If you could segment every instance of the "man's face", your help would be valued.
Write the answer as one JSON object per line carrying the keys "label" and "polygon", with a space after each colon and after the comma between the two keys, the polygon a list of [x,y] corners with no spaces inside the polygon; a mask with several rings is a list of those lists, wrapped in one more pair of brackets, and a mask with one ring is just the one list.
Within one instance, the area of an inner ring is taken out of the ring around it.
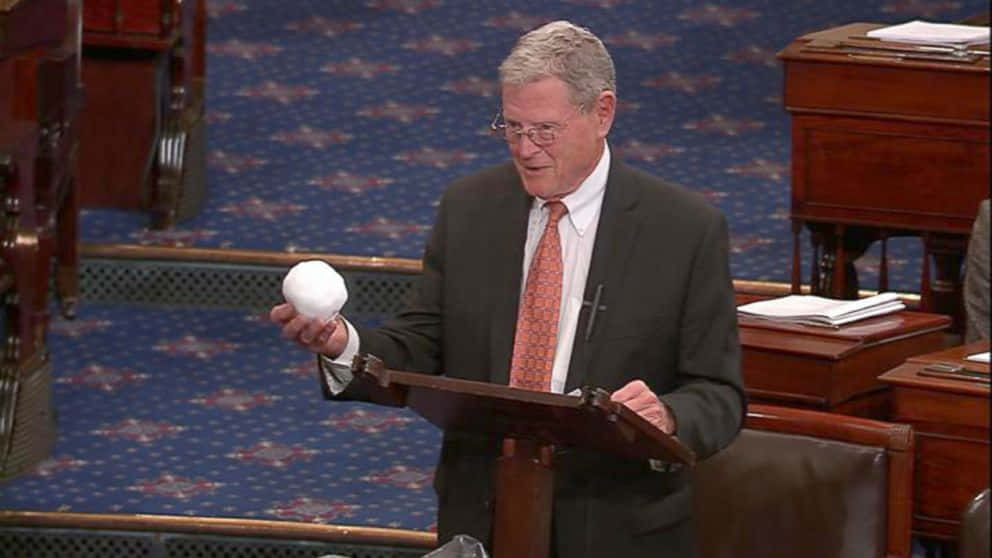
{"label": "man's face", "polygon": [[545,199],[560,198],[577,189],[580,183],[593,171],[602,153],[605,138],[612,123],[615,105],[615,97],[612,92],[602,92],[593,107],[587,107],[582,111],[570,102],[568,88],[560,79],[550,77],[523,85],[505,85],[502,90],[503,117],[509,129],[527,130],[532,127],[551,126],[556,128],[556,140],[551,144],[540,148],[525,133],[508,142],[508,147],[525,189],[529,194]]}

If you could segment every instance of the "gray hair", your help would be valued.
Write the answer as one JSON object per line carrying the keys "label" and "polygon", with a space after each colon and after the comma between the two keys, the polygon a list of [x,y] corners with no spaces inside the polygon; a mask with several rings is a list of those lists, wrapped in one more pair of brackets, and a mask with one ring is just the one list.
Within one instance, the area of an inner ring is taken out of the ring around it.
{"label": "gray hair", "polygon": [[573,104],[583,106],[586,111],[592,106],[599,94],[605,91],[616,91],[616,79],[613,61],[602,41],[586,28],[577,26],[567,21],[560,20],[552,22],[531,31],[521,37],[498,69],[501,85],[523,85],[548,77],[554,77],[563,81],[569,88]]}

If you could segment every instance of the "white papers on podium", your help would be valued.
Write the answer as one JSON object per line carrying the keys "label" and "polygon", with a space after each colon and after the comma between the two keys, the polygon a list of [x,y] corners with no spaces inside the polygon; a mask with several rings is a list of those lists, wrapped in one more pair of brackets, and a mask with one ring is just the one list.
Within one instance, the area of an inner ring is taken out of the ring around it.
{"label": "white papers on podium", "polygon": [[739,306],[737,310],[742,315],[780,322],[795,323],[828,327],[836,327],[871,317],[887,314],[903,310],[905,306],[895,293],[884,293],[859,300],[839,300],[810,295],[791,295],[775,299],[760,301]]}
{"label": "white papers on podium", "polygon": [[917,20],[906,23],[867,31],[866,36],[880,40],[929,45],[940,45],[964,47],[969,45],[986,44],[990,42],[990,28],[986,27],[940,23],[932,23]]}
{"label": "white papers on podium", "polygon": [[965,360],[969,361],[990,364],[990,352],[987,351],[982,353],[978,353],[966,356]]}

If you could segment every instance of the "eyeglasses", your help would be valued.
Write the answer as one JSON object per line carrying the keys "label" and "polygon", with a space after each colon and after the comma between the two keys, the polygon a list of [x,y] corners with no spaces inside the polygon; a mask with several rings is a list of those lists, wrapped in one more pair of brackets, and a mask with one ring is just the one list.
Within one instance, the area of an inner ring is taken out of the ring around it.
{"label": "eyeglasses", "polygon": [[562,131],[566,129],[568,121],[583,111],[583,106],[579,105],[576,111],[560,123],[550,122],[539,123],[526,128],[515,123],[507,124],[503,118],[502,109],[498,110],[490,126],[493,135],[511,144],[518,144],[521,138],[526,135],[533,144],[543,148],[552,145]]}

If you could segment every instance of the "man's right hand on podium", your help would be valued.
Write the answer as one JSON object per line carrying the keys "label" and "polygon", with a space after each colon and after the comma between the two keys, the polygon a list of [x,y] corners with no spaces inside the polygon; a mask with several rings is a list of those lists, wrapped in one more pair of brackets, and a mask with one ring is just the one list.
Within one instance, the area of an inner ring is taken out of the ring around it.
{"label": "man's right hand on podium", "polygon": [[326,322],[316,319],[307,317],[297,312],[293,306],[287,303],[283,303],[273,307],[270,313],[270,320],[282,327],[282,333],[285,338],[294,341],[302,347],[314,353],[327,355],[332,358],[338,357],[345,349],[348,339],[348,328],[344,325],[340,315]]}

